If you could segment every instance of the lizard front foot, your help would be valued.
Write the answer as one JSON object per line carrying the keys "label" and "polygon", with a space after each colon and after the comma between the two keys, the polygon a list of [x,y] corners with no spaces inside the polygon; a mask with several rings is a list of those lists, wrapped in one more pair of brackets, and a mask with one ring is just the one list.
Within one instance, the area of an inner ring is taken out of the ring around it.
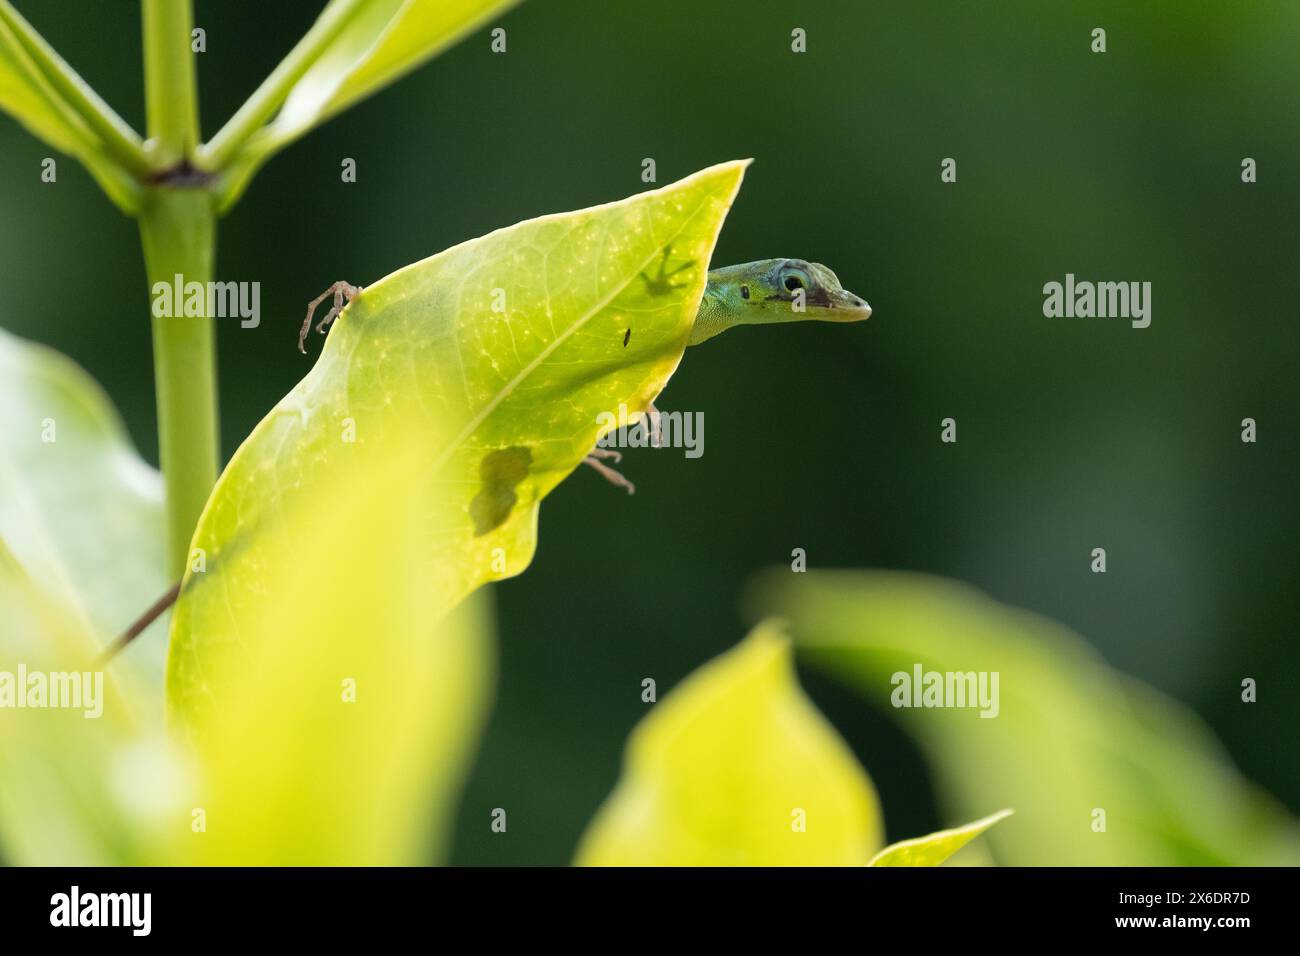
{"label": "lizard front foot", "polygon": [[345,281],[337,281],[309,304],[306,317],[300,331],[298,346],[301,353],[306,354],[305,342],[311,328],[313,314],[318,306],[332,294],[334,298],[333,306],[316,326],[317,332],[324,334],[330,325],[341,312],[345,306],[363,291],[361,287],[355,286]]}
{"label": "lizard front foot", "polygon": [[657,273],[653,278],[644,271],[640,272],[640,277],[644,282],[648,292],[652,295],[665,295],[679,288],[684,284],[671,281],[673,277],[695,265],[694,260],[688,260],[670,271],[666,268],[674,244],[670,243],[663,250]]}

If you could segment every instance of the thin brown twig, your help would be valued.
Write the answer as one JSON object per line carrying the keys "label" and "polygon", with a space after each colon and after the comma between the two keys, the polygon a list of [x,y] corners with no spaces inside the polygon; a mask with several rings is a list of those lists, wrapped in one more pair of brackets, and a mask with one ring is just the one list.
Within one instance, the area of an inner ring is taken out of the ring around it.
{"label": "thin brown twig", "polygon": [[102,652],[97,662],[97,666],[104,666],[165,611],[177,601],[181,585],[178,581],[120,636]]}

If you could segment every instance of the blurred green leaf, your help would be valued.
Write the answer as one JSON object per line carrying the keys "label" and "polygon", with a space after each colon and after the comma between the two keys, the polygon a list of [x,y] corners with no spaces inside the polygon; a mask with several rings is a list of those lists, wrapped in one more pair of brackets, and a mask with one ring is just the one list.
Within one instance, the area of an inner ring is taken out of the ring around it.
{"label": "blurred green leaf", "polygon": [[412,443],[398,440],[372,449],[366,461],[377,473],[357,476],[358,459],[333,472],[342,484],[327,495],[285,500],[261,553],[268,562],[244,599],[251,618],[207,645],[198,688],[203,699],[220,704],[181,726],[196,746],[193,756],[174,746],[157,723],[135,719],[159,695],[161,667],[142,675],[129,665],[150,655],[133,645],[113,666],[133,679],[122,694],[93,658],[99,647],[161,592],[159,477],[132,454],[110,407],[86,374],[55,353],[0,335],[0,671],[99,673],[102,712],[89,719],[78,709],[0,708],[0,850],[10,862],[51,865],[422,862],[445,849],[446,823],[486,710],[491,678],[491,643],[482,608],[472,605],[445,621],[427,586],[430,558],[404,486]]}
{"label": "blurred green leaf", "polygon": [[7,112],[43,142],[80,160],[118,207],[131,214],[138,208],[138,185],[131,172],[145,168],[137,137],[33,31],[6,0],[0,0],[0,110]]}
{"label": "blurred green leaf", "polygon": [[100,648],[164,590],[161,543],[161,489],[158,475],[135,455],[106,396],[84,371],[63,356],[0,331],[0,671],[10,675],[64,673],[89,675],[83,690],[99,683],[94,707],[69,708],[0,708],[0,853],[11,863],[35,865],[105,865],[148,862],[158,816],[177,783],[161,728],[162,628],[147,636],[106,675],[94,659]]}
{"label": "blurred green leaf", "polygon": [[520,0],[335,0],[324,11],[312,31],[318,31],[323,42],[314,44],[310,34],[288,60],[291,64],[297,54],[306,59],[290,88],[275,119],[243,140],[226,168],[226,145],[244,135],[239,115],[213,139],[207,161],[224,170],[219,192],[219,206],[225,210],[239,198],[255,170],[273,154],[333,116],[428,61],[480,24],[514,6]]}
{"label": "blurred green leaf", "polygon": [[[180,726],[195,746],[200,782],[191,802],[198,815],[176,829],[171,861],[207,865],[402,865],[423,863],[446,852],[449,820],[488,709],[493,667],[490,627],[481,603],[470,601],[449,618],[427,584],[432,560],[422,528],[429,508],[408,490],[412,469],[423,461],[418,436],[377,447],[331,472],[340,482],[321,494],[305,494],[280,501],[275,533],[260,536],[260,572],[242,582],[239,620],[211,612],[190,622],[208,639],[176,653],[194,653],[195,692],[210,706],[185,709]],[[225,588],[230,577],[213,571],[213,587]]]}
{"label": "blurred green leaf", "polygon": [[[0,538],[28,579],[41,583],[88,635],[102,647],[150,606],[168,586],[164,573],[162,478],[134,452],[119,417],[101,388],[79,366],[53,350],[23,341],[0,329]],[[141,712],[161,717],[161,678],[165,629],[156,625],[115,666],[131,684],[129,695]]]}
{"label": "blurred green leaf", "polygon": [[[110,675],[105,675],[93,661],[95,647],[82,618],[75,613],[75,597],[56,582],[34,580],[0,540],[0,672],[15,681],[52,673],[77,675],[81,707],[0,707],[0,855],[9,864],[40,866],[100,866],[149,862],[146,838],[160,788],[167,786],[166,774],[141,773],[160,737],[142,734]],[[19,683],[14,690],[23,695],[27,688]]]}
{"label": "blurred green leaf", "polygon": [[[420,458],[396,493],[413,504],[431,555],[427,588],[447,608],[485,581],[521,573],[532,559],[540,500],[578,465],[603,431],[598,416],[625,403],[637,413],[659,393],[681,358],[703,288],[713,244],[743,175],[743,162],[712,167],[672,186],[592,209],[533,220],[472,240],[392,274],[366,289],[338,319],[313,370],[259,424],[237,452],[218,482],[193,539],[207,571],[188,574],[173,620],[167,691],[172,708],[183,713],[203,705],[205,658],[215,644],[262,627],[264,581],[274,554],[284,554],[284,508],[298,497],[336,495],[345,480],[373,485],[384,479],[387,446],[413,446]],[[671,284],[647,282],[666,261],[667,271],[681,270]],[[305,550],[298,561],[317,560]]]}
{"label": "blurred green leaf", "polygon": [[994,824],[1011,815],[1012,810],[1004,810],[960,827],[938,831],[922,837],[905,840],[890,845],[878,853],[867,865],[874,867],[920,867],[941,865],[955,853]]}
{"label": "blurred green leaf", "polygon": [[[1150,688],[1112,670],[1083,640],[1051,620],[999,604],[969,587],[940,578],[895,572],[818,572],[801,575],[775,573],[759,581],[754,602],[755,614],[781,613],[791,621],[800,656],[857,687],[873,703],[894,716],[927,750],[943,804],[955,816],[968,818],[991,804],[1014,806],[1017,825],[994,830],[989,838],[998,863],[1016,865],[1247,865],[1294,864],[1300,860],[1300,830],[1276,800],[1241,777],[1202,722],[1192,712]],[[911,673],[917,663],[928,671],[999,672],[1000,706],[996,719],[983,719],[972,709],[890,708],[893,673]],[[1105,832],[1094,831],[1095,809],[1105,811]]]}
{"label": "blurred green leaf", "polygon": [[879,805],[870,779],[838,735],[804,695],[795,678],[789,643],[778,626],[762,624],[740,645],[694,672],[635,728],[628,743],[623,776],[583,836],[575,861],[581,865],[864,865],[882,842]]}

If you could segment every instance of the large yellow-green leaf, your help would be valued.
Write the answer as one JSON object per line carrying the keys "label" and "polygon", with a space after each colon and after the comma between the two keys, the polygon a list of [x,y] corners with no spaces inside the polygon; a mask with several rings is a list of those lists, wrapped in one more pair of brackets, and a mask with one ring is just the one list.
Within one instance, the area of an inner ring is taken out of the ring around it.
{"label": "large yellow-green leaf", "polygon": [[1012,810],[1004,810],[960,827],[938,831],[922,837],[909,839],[892,844],[879,852],[867,865],[875,867],[927,867],[940,865],[990,827],[1011,814]]}
{"label": "large yellow-green leaf", "polygon": [[[426,587],[441,605],[450,606],[484,581],[521,573],[533,556],[539,503],[582,459],[603,432],[601,414],[624,404],[638,412],[658,394],[681,358],[703,288],[714,241],[742,178],[743,162],[718,165],[665,188],[601,207],[531,220],[468,242],[405,268],[366,288],[335,323],[313,370],[253,431],[222,474],[193,537],[206,571],[187,575],[173,621],[168,679],[169,703],[183,713],[203,705],[205,658],[259,624],[265,577],[290,530],[283,521],[285,505],[306,495],[330,499],[347,480],[373,484],[384,477],[385,448],[412,445],[418,458],[398,493],[415,505],[430,562]],[[303,563],[319,560],[300,548]],[[659,269],[676,275],[660,281]]]}
{"label": "large yellow-green leaf", "polygon": [[775,624],[761,625],[739,646],[699,669],[642,720],[629,739],[622,778],[584,835],[576,857],[581,865],[865,865],[882,842],[878,801],[869,778],[838,735],[804,695],[795,678],[788,639]]}
{"label": "large yellow-green leaf", "polygon": [[[1258,865],[1300,863],[1300,830],[1273,798],[1241,777],[1203,723],[1177,702],[1109,668],[1085,642],[1052,620],[1002,605],[966,586],[936,577],[890,572],[821,572],[802,575],[775,574],[760,583],[755,613],[781,613],[791,620],[800,656],[858,687],[870,702],[892,715],[927,748],[943,803],[955,818],[971,817],[993,805],[1015,808],[1015,825],[995,828],[988,837],[998,863],[1017,865]],[[893,674],[912,674],[917,663],[926,671],[999,672],[998,716],[984,720],[975,709],[892,708]]]}
{"label": "large yellow-green leaf", "polygon": [[[520,0],[333,0],[322,13],[312,31],[325,31],[330,37],[294,84],[274,120],[255,132],[239,149],[219,188],[219,202],[223,210],[236,200],[256,168],[276,152],[341,111],[426,62],[486,20],[509,9]],[[220,149],[220,134],[213,142]]]}
{"label": "large yellow-green leaf", "polygon": [[[23,341],[0,329],[0,537],[29,580],[39,582],[101,647],[126,627],[167,588],[162,547],[162,485],[160,475],[140,459],[130,445],[122,423],[101,388],[76,364],[50,349]],[[132,683],[130,698],[143,710],[159,713],[165,628],[155,626],[117,666]]]}
{"label": "large yellow-green leaf", "polygon": [[[481,602],[470,601],[448,618],[427,584],[432,558],[423,526],[430,509],[409,492],[408,480],[423,460],[418,433],[386,444],[331,471],[337,486],[280,501],[275,533],[259,538],[260,574],[244,582],[238,621],[210,614],[195,623],[230,639],[201,643],[194,664],[198,691],[214,706],[191,709],[180,727],[194,744],[200,783],[191,800],[198,814],[175,827],[172,862],[226,865],[406,865],[441,857],[446,848],[449,821],[488,707],[493,663],[491,637]],[[213,587],[225,587],[221,572],[213,571]]]}
{"label": "large yellow-green leaf", "polygon": [[[10,114],[33,134],[55,149],[78,158],[87,168],[114,202],[129,213],[138,206],[138,188],[131,177],[110,154],[104,141],[78,110],[77,104],[59,90],[47,69],[57,71],[56,75],[77,91],[84,108],[98,110],[105,124],[117,124],[123,139],[134,136],[125,126],[35,33],[6,0],[0,0],[0,109]],[[22,41],[29,37],[30,47]]]}

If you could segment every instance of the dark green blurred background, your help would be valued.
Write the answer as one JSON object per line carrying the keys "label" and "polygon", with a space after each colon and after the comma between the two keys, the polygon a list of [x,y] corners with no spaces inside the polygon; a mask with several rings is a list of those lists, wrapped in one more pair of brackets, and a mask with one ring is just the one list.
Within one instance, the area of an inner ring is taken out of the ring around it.
{"label": "dark green blurred background", "polygon": [[[688,352],[659,407],[706,413],[705,457],[687,461],[678,450],[633,452],[623,464],[640,489],[631,499],[583,469],[546,500],[533,568],[497,588],[502,656],[498,702],[463,805],[455,863],[563,863],[616,776],[624,737],[642,714],[640,679],[654,676],[661,692],[744,634],[740,598],[752,573],[805,547],[811,565],[922,569],[970,581],[1003,600],[1054,616],[1087,636],[1112,663],[1193,705],[1214,727],[1244,771],[1300,812],[1297,508],[1297,227],[1300,204],[1300,6],[1274,3],[659,2],[534,0],[504,17],[509,53],[490,54],[486,30],[273,159],[220,229],[218,279],[262,282],[262,327],[218,323],[225,454],[309,367],[294,345],[305,302],[336,278],[366,284],[402,265],[523,218],[609,201],[640,190],[641,159],[655,158],[661,185],[721,159],[756,157],[718,246],[715,265],[782,255],[825,261],[876,310],[867,325],[742,329]],[[60,160],[57,187],[38,183],[44,148],[5,117],[0,124],[0,325],[69,353],[107,387],[146,458],[157,461],[147,293],[137,234],[71,159]],[[199,60],[204,135],[211,135],[313,20],[320,3],[198,2],[209,50]],[[19,0],[18,7],[138,130],[143,127],[138,7],[127,0]],[[907,739],[845,690],[807,674],[805,684],[858,753],[881,789],[891,839],[941,826],[922,760]],[[1085,279],[1153,282],[1153,324],[1142,331],[1119,319],[1044,319],[1041,286],[1069,272]],[[508,836],[490,833],[488,813],[500,805],[511,814]],[[1239,702],[1240,679],[1260,680],[1258,704]],[[1091,548],[1107,548],[1108,574],[1089,573]],[[939,443],[940,419],[957,419],[959,443]],[[359,183],[340,184],[341,158],[358,160]],[[1090,30],[1107,28],[1109,53],[1090,53]],[[1244,416],[1259,421],[1258,444],[1238,440]],[[958,183],[940,183],[942,158],[958,159]],[[1239,181],[1244,156],[1258,160],[1258,184]],[[790,52],[791,28],[807,30],[808,53]]]}

